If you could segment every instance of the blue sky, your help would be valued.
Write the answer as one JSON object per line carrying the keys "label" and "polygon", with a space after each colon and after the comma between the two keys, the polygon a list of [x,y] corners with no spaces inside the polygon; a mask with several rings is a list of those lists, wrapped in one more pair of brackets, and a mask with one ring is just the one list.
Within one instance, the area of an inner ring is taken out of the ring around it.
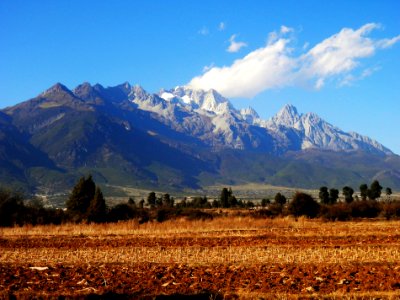
{"label": "blue sky", "polygon": [[373,138],[400,154],[400,140],[398,131],[400,124],[399,72],[400,68],[400,1],[319,1],[164,1],[75,1],[36,1],[2,0],[0,6],[0,107],[6,107],[33,97],[57,82],[61,82],[71,89],[84,81],[110,86],[126,82],[141,85],[150,92],[190,83],[195,86],[204,88],[213,87],[229,98],[237,108],[253,106],[264,119],[273,116],[286,102],[295,105],[300,112],[313,111],[329,122],[346,131],[355,131]]}

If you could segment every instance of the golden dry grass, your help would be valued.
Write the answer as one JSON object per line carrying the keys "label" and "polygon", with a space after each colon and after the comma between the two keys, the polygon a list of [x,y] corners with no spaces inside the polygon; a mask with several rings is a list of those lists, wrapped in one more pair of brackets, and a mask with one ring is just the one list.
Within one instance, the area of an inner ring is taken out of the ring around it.
{"label": "golden dry grass", "polygon": [[[69,240],[73,244],[75,239],[98,242],[86,248],[84,244],[74,247],[57,248],[57,244],[44,247],[20,247],[0,246],[0,264],[45,266],[61,264],[72,265],[84,264],[89,265],[119,264],[127,266],[135,264],[146,264],[151,263],[163,265],[210,266],[216,265],[243,266],[280,264],[299,265],[361,265],[376,264],[393,265],[393,270],[400,273],[400,221],[367,221],[337,222],[333,223],[301,218],[296,221],[292,218],[270,219],[255,219],[248,217],[221,217],[210,221],[191,221],[180,219],[162,223],[152,222],[139,225],[137,221],[130,221],[111,224],[66,224],[59,226],[29,226],[0,229],[0,239],[11,244],[20,240],[35,241],[54,239],[56,241]],[[400,291],[372,291],[360,293],[350,293],[336,292],[328,295],[318,294],[303,295],[304,298],[313,297],[335,299],[370,299],[375,297],[389,299],[400,299]],[[269,299],[295,299],[297,295],[285,294],[261,294],[246,290],[237,289],[234,293],[247,300],[262,297]],[[229,240],[233,238],[246,240],[257,239],[255,244],[240,244],[220,246],[209,246],[197,243],[198,240],[204,241]],[[111,242],[137,240],[138,245],[111,247]],[[186,244],[173,244],[183,238]],[[153,242],[146,245],[146,241]]]}
{"label": "golden dry grass", "polygon": [[[392,221],[327,223],[302,219],[295,221],[289,218],[281,219],[254,219],[247,217],[226,218],[222,217],[211,221],[190,221],[183,219],[161,223],[152,222],[140,225],[135,221],[131,221],[111,224],[67,224],[59,226],[27,226],[15,228],[3,228],[0,232],[1,238],[11,240],[19,238],[28,239],[38,239],[48,237],[84,237],[88,239],[99,239],[107,241],[107,237],[115,239],[127,239],[139,237],[150,240],[156,238],[166,240],[185,237],[194,241],[198,238],[257,237],[267,236],[265,240],[254,246],[247,245],[215,247],[183,245],[153,246],[140,245],[133,247],[121,247],[112,250],[106,247],[70,249],[45,248],[11,249],[2,249],[0,256],[0,262],[27,263],[42,263],[46,261],[72,263],[83,261],[90,263],[98,263],[102,262],[113,263],[152,262],[156,263],[209,264],[224,264],[228,263],[241,264],[294,263],[345,263],[358,262],[363,263],[400,262],[400,242],[392,241],[388,243],[363,245],[362,239],[370,237],[390,238],[391,236],[400,235],[400,221]],[[321,240],[321,245],[293,244],[285,244],[284,239],[279,245],[279,238],[300,238],[315,237]],[[335,247],[335,241],[339,238],[358,238],[358,244]],[[271,246],[271,239],[276,242]]]}
{"label": "golden dry grass", "polygon": [[117,249],[99,249],[95,248],[79,249],[68,249],[62,250],[55,248],[23,249],[3,249],[0,255],[0,263],[31,264],[39,265],[64,263],[68,264],[87,263],[91,264],[114,263],[130,264],[135,263],[148,263],[197,265],[228,264],[243,265],[266,264],[325,264],[374,263],[400,263],[400,246],[379,246],[367,247],[359,246],[339,248],[340,249],[318,247],[308,248],[292,246],[252,247],[214,247],[210,248],[202,247],[172,247],[121,247]]}

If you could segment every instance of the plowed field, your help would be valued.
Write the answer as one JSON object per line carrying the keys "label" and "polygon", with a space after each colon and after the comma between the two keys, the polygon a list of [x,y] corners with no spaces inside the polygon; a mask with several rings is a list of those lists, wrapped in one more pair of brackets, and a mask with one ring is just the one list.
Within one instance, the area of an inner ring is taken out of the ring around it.
{"label": "plowed field", "polygon": [[249,218],[222,217],[209,221],[196,221],[178,220],[159,223],[138,224],[134,222],[100,225],[70,225],[0,229],[0,297],[7,298],[14,296],[18,298],[96,297],[145,298],[145,299],[190,297],[194,299],[241,298],[359,298],[400,298],[400,221],[371,221],[326,223],[319,221],[281,219],[271,220],[256,220]]}

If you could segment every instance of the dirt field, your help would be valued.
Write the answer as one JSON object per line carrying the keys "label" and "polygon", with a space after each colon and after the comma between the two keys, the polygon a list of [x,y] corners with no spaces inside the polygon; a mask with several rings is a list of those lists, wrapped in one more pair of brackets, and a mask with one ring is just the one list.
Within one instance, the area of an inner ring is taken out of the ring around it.
{"label": "dirt field", "polygon": [[96,225],[74,225],[26,227],[10,229],[0,229],[0,297],[7,298],[14,295],[18,298],[51,297],[65,296],[82,298],[88,296],[101,295],[105,298],[115,297],[152,299],[170,295],[171,299],[190,295],[195,299],[210,299],[263,298],[272,299],[321,298],[346,299],[400,298],[400,221],[371,221],[326,223],[319,221],[284,219],[266,220],[243,217],[223,217],[208,221],[195,221],[179,220],[138,225],[135,221],[116,224]]}

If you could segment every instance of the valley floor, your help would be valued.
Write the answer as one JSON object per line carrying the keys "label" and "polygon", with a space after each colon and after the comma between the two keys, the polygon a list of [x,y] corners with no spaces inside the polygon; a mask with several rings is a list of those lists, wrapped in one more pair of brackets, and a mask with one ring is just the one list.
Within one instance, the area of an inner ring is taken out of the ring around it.
{"label": "valley floor", "polygon": [[79,297],[94,296],[150,299],[169,295],[173,298],[183,295],[199,299],[265,298],[269,299],[326,298],[344,298],[400,298],[400,221],[323,222],[319,220],[294,219],[258,219],[228,216],[217,218],[211,221],[190,221],[183,219],[160,223],[152,222],[140,225],[134,221],[111,224],[44,226],[0,229],[0,298],[33,298],[37,297],[56,298],[60,296]]}

